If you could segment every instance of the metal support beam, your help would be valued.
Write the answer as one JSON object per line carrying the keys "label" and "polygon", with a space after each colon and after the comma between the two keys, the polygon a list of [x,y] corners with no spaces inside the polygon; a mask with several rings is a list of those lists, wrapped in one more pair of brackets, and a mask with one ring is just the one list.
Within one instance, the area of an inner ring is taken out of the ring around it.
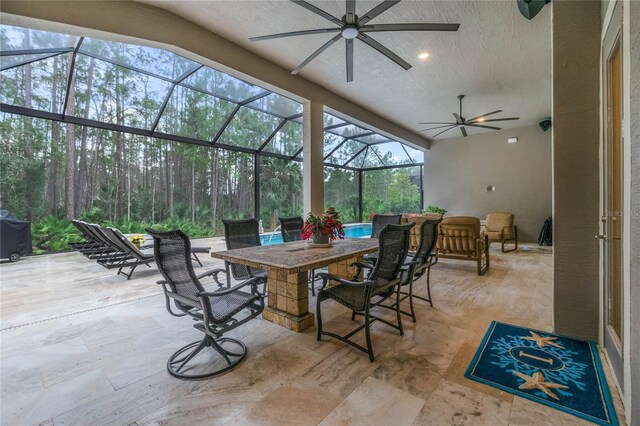
{"label": "metal support beam", "polygon": [[423,165],[421,165],[420,168],[420,208],[422,212],[425,208],[424,203],[424,184],[423,180],[424,176],[423,171]]}
{"label": "metal support beam", "polygon": [[58,52],[56,53],[45,54],[44,56],[39,56],[33,59],[30,59],[17,62],[10,65],[6,65],[2,67],[0,67],[0,71],[5,71],[22,66],[36,62],[42,61],[69,52]]}
{"label": "metal support beam", "polygon": [[68,77],[65,96],[62,111],[63,118],[65,117],[69,100],[71,88],[72,83],[75,72],[75,64],[78,51],[81,45],[84,40],[84,37],[80,37],[73,51],[71,61],[68,72]]}
{"label": "metal support beam", "polygon": [[260,154],[255,154],[254,157],[254,216],[256,220],[260,221],[260,158]]}
{"label": "metal support beam", "polygon": [[363,197],[363,174],[362,170],[360,170],[356,173],[358,173],[358,180],[359,202],[359,222],[363,222],[363,212],[364,208]]}
{"label": "metal support beam", "polygon": [[262,98],[271,94],[273,92],[265,91],[256,95],[244,100],[236,105],[232,112],[230,114],[225,121],[222,127],[218,131],[214,137],[211,142],[212,145],[215,145],[242,106],[244,106],[254,101]]}
{"label": "metal support beam", "polygon": [[4,57],[5,56],[10,56],[29,55],[38,54],[61,53],[66,53],[74,51],[74,47],[64,47],[60,48],[48,48],[36,49],[14,50],[4,50],[0,51],[0,56]]}
{"label": "metal support beam", "polygon": [[326,155],[324,156],[324,160],[326,160],[331,157],[332,154],[350,139],[349,137],[345,138],[335,147]]}

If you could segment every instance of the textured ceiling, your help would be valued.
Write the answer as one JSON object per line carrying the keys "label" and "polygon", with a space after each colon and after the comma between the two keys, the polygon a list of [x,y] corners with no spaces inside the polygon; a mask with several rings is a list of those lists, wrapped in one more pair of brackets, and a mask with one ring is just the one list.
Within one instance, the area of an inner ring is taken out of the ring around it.
{"label": "textured ceiling", "polygon": [[[303,69],[301,75],[414,131],[428,127],[417,123],[427,121],[453,121],[452,112],[458,112],[457,94],[465,94],[463,113],[468,118],[499,109],[505,111],[490,118],[520,116],[520,120],[493,124],[505,128],[514,128],[536,123],[542,118],[551,114],[551,59],[550,6],[546,7],[530,22],[519,14],[515,1],[412,1],[404,0],[369,23],[438,22],[462,24],[458,32],[400,32],[376,33],[371,36],[414,66],[406,71],[359,40],[355,41],[354,82],[346,83],[344,41],[339,41]],[[332,23],[288,1],[172,1],[142,0],[142,2],[166,9],[229,39],[289,69],[293,69],[315,50],[331,38],[333,34],[311,35],[250,43],[249,37],[281,32],[334,27]],[[345,0],[309,1],[340,19],[344,14]],[[362,15],[381,2],[359,0],[356,5],[356,14]],[[415,56],[424,49],[432,54],[428,61],[421,61]],[[440,135],[437,139],[460,136],[460,131],[456,129]],[[485,133],[491,130],[467,128],[469,134]],[[429,138],[439,131],[423,132]]]}

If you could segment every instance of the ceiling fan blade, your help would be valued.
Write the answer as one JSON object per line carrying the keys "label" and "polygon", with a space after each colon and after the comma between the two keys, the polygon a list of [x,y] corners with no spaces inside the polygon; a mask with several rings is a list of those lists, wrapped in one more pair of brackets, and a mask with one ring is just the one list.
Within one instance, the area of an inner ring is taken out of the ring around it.
{"label": "ceiling fan blade", "polygon": [[468,122],[476,120],[479,118],[485,117],[491,115],[502,112],[502,110],[498,110],[484,114],[478,116],[467,120]]}
{"label": "ceiling fan blade", "polygon": [[430,131],[431,130],[447,127],[455,126],[455,124],[448,123],[448,124],[440,126],[432,127],[427,129],[419,130],[418,132]]}
{"label": "ceiling fan blade", "polygon": [[487,126],[475,124],[471,124],[467,122],[466,124],[465,122],[465,126],[469,126],[474,127],[483,128],[497,130],[501,130],[501,128],[492,126]]}
{"label": "ceiling fan blade", "polygon": [[377,24],[360,27],[360,31],[365,32],[376,32],[399,31],[457,31],[460,25],[461,24],[433,23],[405,23],[403,24]]}
{"label": "ceiling fan blade", "polygon": [[318,56],[337,41],[342,38],[341,32],[324,44],[307,58],[296,68],[290,74],[297,74],[307,65],[314,59]]}
{"label": "ceiling fan blade", "polygon": [[512,117],[508,118],[505,118],[493,119],[478,121],[474,121],[474,123],[478,123],[495,122],[500,121],[515,120],[519,120],[519,117]]}
{"label": "ceiling fan blade", "polygon": [[260,41],[279,38],[307,35],[328,33],[335,32],[340,32],[340,28],[324,28],[322,29],[318,29],[297,31],[281,33],[274,34],[254,37],[249,38],[250,41]]}
{"label": "ceiling fan blade", "polygon": [[387,10],[396,4],[400,2],[400,0],[384,0],[384,1],[372,9],[360,18],[357,23],[359,26],[364,24]]}
{"label": "ceiling fan blade", "polygon": [[462,127],[459,127],[464,137],[467,137],[468,136],[466,131],[465,127],[461,126]]}
{"label": "ceiling fan blade", "polygon": [[459,115],[456,113],[452,113],[452,114],[456,120],[456,124],[461,124],[462,122],[460,115]]}
{"label": "ceiling fan blade", "polygon": [[343,22],[339,19],[334,16],[315,6],[302,0],[289,0],[296,4],[322,17],[342,27]]}
{"label": "ceiling fan blade", "polygon": [[359,33],[357,38],[384,55],[406,70],[410,69],[412,66],[390,50],[378,42],[363,33]]}
{"label": "ceiling fan blade", "polygon": [[356,16],[355,11],[355,0],[346,0],[346,10],[345,19],[348,25],[349,24],[355,24],[355,20]]}
{"label": "ceiling fan blade", "polygon": [[353,49],[354,43],[353,39],[345,39],[346,47],[346,56],[347,78],[347,82],[353,81],[354,54]]}
{"label": "ceiling fan blade", "polygon": [[446,132],[458,126],[452,126],[440,132],[435,135],[434,135],[430,137],[434,138],[445,132]]}
{"label": "ceiling fan blade", "polygon": [[416,124],[449,124],[451,125],[456,124],[458,123],[442,122],[421,122]]}

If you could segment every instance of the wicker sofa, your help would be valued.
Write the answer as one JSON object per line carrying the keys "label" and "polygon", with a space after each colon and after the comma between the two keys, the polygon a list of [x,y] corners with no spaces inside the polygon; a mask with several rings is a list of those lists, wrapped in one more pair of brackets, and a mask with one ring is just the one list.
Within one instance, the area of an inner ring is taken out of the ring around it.
{"label": "wicker sofa", "polygon": [[488,236],[481,232],[480,220],[478,218],[466,216],[445,217],[440,224],[436,249],[436,254],[437,258],[448,258],[452,259],[473,261],[477,263],[477,271],[478,275],[483,275],[488,270],[490,265],[489,252],[489,243]]}

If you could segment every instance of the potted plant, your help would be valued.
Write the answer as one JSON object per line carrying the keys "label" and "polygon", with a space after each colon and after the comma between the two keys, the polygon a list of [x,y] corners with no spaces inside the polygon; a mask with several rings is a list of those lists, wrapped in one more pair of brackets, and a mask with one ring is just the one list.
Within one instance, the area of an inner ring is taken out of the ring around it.
{"label": "potted plant", "polygon": [[301,237],[305,240],[312,239],[313,243],[318,244],[327,244],[333,241],[337,238],[344,239],[344,228],[341,221],[339,219],[339,213],[333,208],[329,208],[326,212],[318,216],[309,213],[303,227]]}
{"label": "potted plant", "polygon": [[136,247],[140,248],[142,244],[145,240],[145,235],[141,234],[136,234],[131,236],[130,235],[129,239]]}

